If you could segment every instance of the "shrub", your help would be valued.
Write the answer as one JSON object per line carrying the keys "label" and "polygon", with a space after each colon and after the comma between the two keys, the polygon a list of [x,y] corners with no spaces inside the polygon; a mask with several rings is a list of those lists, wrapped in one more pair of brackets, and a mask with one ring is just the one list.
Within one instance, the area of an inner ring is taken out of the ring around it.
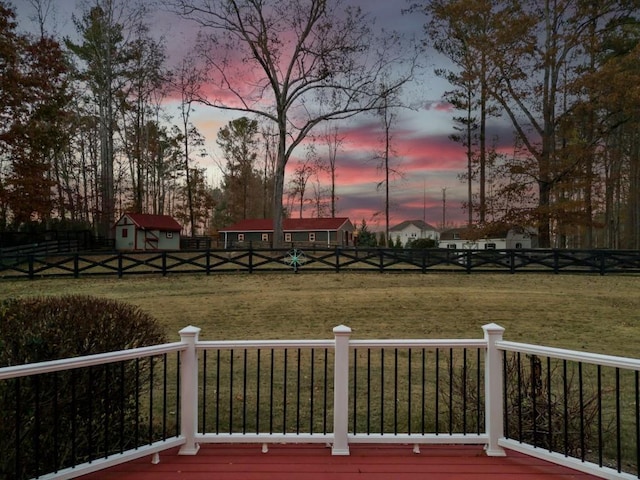
{"label": "shrub", "polygon": [[408,243],[408,248],[415,249],[425,249],[436,248],[438,244],[435,240],[426,238],[421,239],[417,239],[412,241]]}
{"label": "shrub", "polygon": [[[0,382],[0,410],[13,421],[0,423],[0,451],[4,452],[0,461],[0,478],[30,478],[95,458],[97,453],[103,456],[119,451],[123,446],[130,447],[144,436],[138,433],[139,399],[150,387],[150,362],[130,362],[34,376]],[[62,297],[10,299],[0,303],[0,367],[94,354],[165,343],[165,334],[156,320],[136,307],[125,303],[86,296],[72,295]],[[119,435],[109,434],[113,428]]]}

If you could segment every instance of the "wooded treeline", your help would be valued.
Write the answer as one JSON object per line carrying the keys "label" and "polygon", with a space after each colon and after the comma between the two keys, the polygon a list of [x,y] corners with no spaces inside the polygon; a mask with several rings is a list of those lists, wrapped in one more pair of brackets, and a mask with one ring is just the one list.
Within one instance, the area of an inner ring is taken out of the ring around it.
{"label": "wooded treeline", "polygon": [[[144,6],[109,0],[102,0],[74,16],[74,25],[80,39],[77,43],[67,38],[56,38],[46,33],[46,17],[39,17],[41,35],[19,33],[14,10],[8,2],[0,2],[0,231],[17,231],[45,225],[49,228],[90,228],[101,236],[109,237],[113,223],[123,211],[173,215],[185,228],[185,234],[205,234],[245,214],[268,216],[270,210],[254,203],[251,210],[238,213],[238,190],[242,191],[247,170],[237,169],[239,161],[231,151],[223,172],[223,186],[214,189],[197,159],[204,154],[204,139],[191,120],[196,91],[202,84],[202,78],[193,59],[186,59],[176,68],[168,69],[164,41],[149,34],[149,13]],[[265,167],[260,169],[257,161],[251,163],[250,188],[268,193],[273,174],[268,159],[262,159]],[[268,151],[253,137],[252,148]],[[51,1],[34,1],[34,6],[51,6]]]}
{"label": "wooded treeline", "polygon": [[[345,18],[339,1],[311,0],[306,7],[297,0],[207,2],[168,0],[178,14],[196,21],[209,34],[207,50],[194,52],[169,69],[165,41],[151,34],[149,22],[153,17],[143,2],[95,0],[73,16],[77,40],[47,34],[47,13],[54,0],[31,0],[40,35],[20,33],[10,2],[0,0],[0,231],[25,229],[28,225],[66,222],[85,226],[108,238],[119,214],[126,211],[173,215],[185,227],[185,235],[205,234],[244,218],[275,218],[301,213],[310,204],[314,216],[336,215],[335,183],[339,144],[343,139],[335,128],[327,128],[314,139],[328,159],[310,148],[284,185],[284,170],[292,153],[320,123],[345,119],[360,112],[379,112],[413,75],[392,75],[400,65],[382,57],[370,64],[357,62],[371,46],[366,16],[346,3]],[[537,227],[541,247],[640,249],[640,22],[640,0],[408,0],[409,12],[424,14],[425,52],[435,50],[449,58],[451,66],[435,71],[452,85],[444,98],[456,109],[454,138],[466,154],[468,167],[460,176],[468,185],[467,217],[480,236],[495,228],[514,225]],[[196,104],[245,113],[218,132],[217,143],[222,153],[221,184],[213,188],[198,160],[204,153],[204,138],[191,122]],[[263,78],[230,77],[228,52],[242,53],[242,63]],[[219,84],[236,102],[211,96],[212,72],[219,74]],[[299,37],[291,55],[278,43],[286,31]],[[266,14],[279,35],[269,35],[267,23],[251,23]],[[295,3],[295,19],[277,14]],[[402,44],[389,34],[388,52]],[[330,187],[321,184],[320,177],[332,179]],[[334,28],[335,38],[322,35]]]}
{"label": "wooded treeline", "polygon": [[[640,2],[633,0],[435,0],[413,4],[412,9],[426,14],[426,42],[451,60],[453,68],[437,70],[437,74],[447,79],[453,87],[446,96],[456,110],[457,132],[452,136],[466,149],[468,168],[462,177],[468,184],[468,222],[487,230],[499,224],[535,225],[538,229],[541,246],[584,248],[640,248],[640,25],[638,18]],[[496,131],[511,131],[513,136],[497,135]]]}

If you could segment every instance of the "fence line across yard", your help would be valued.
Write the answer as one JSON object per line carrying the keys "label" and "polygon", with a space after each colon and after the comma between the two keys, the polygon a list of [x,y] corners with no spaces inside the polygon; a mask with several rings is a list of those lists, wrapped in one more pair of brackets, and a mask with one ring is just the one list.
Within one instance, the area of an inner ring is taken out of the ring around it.
{"label": "fence line across yard", "polygon": [[477,272],[534,273],[544,272],[557,274],[562,273],[614,274],[640,273],[640,251],[622,250],[572,250],[550,249],[484,250],[428,249],[423,250],[370,248],[322,248],[313,246],[281,248],[249,248],[243,249],[220,249],[138,252],[110,252],[53,254],[49,253],[5,256],[0,255],[0,278],[36,278],[52,276],[79,276],[156,274],[160,275],[194,273],[209,274],[243,272],[247,273],[266,272],[364,272],[368,271],[384,273],[415,272],[452,272],[473,273]]}

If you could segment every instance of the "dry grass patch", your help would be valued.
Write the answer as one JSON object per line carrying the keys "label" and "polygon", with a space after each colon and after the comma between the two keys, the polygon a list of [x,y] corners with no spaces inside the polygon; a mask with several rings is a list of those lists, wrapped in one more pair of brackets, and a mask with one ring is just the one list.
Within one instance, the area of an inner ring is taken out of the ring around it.
{"label": "dry grass patch", "polygon": [[131,302],[154,316],[166,327],[170,339],[178,339],[178,329],[190,324],[202,327],[202,339],[319,338],[331,338],[331,328],[339,324],[349,325],[354,331],[354,338],[477,338],[482,336],[481,326],[494,321],[506,328],[505,339],[618,355],[637,356],[636,339],[640,331],[640,277],[632,276],[461,274],[380,274],[328,273],[272,274],[257,274],[145,276],[118,278],[43,279],[35,281],[3,281],[0,298],[34,295],[88,294]]}

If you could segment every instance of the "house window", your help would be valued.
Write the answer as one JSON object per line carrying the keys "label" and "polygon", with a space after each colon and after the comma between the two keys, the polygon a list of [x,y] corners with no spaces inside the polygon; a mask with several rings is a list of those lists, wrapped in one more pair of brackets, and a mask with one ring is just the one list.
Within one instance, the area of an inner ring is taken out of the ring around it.
{"label": "house window", "polygon": [[485,249],[491,249],[495,250],[496,248],[496,244],[494,243],[489,243],[485,244]]}
{"label": "house window", "polygon": [[309,235],[309,241],[311,242],[315,242],[316,238],[316,236],[315,232],[310,232]]}
{"label": "house window", "polygon": [[122,238],[127,238],[128,236],[128,228],[123,228],[122,231]]}
{"label": "house window", "polygon": [[460,235],[458,233],[454,233],[453,235],[453,239],[460,239]]}
{"label": "house window", "polygon": [[262,233],[261,238],[263,242],[268,242],[269,240],[269,234],[267,233]]}
{"label": "house window", "polygon": [[449,249],[456,249],[457,247],[457,245],[455,244],[448,244],[447,247]]}
{"label": "house window", "polygon": [[166,232],[166,238],[170,239],[173,238],[173,232]]}
{"label": "house window", "polygon": [[522,243],[518,243],[520,242],[516,243],[515,248],[517,249],[521,249],[523,248]]}
{"label": "house window", "polygon": [[238,240],[239,242],[243,242],[245,238],[245,235],[243,233],[239,233],[238,236]]}
{"label": "house window", "polygon": [[290,233],[286,233],[285,232],[284,237],[285,242],[291,242],[292,240],[292,234]]}

